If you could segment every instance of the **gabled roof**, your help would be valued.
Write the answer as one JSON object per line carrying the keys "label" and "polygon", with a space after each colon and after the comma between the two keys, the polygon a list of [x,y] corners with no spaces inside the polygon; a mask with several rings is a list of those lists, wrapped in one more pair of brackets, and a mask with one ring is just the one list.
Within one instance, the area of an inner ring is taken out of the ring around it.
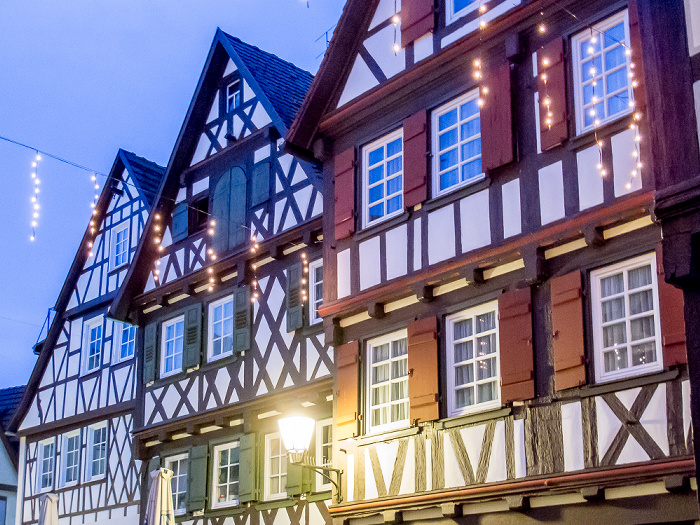
{"label": "gabled roof", "polygon": [[139,186],[144,197],[150,206],[152,206],[159,187],[165,172],[165,168],[157,164],[126,150],[120,149],[119,153],[122,157],[127,169]]}

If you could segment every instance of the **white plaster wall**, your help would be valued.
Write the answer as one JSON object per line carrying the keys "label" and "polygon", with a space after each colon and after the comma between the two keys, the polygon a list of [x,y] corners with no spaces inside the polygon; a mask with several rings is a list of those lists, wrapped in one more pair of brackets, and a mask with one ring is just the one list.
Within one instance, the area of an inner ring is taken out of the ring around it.
{"label": "white plaster wall", "polygon": [[427,218],[428,222],[428,256],[430,265],[446,260],[455,256],[455,234],[454,209],[452,205],[449,205],[429,213]]}
{"label": "white plaster wall", "polygon": [[[618,197],[633,192],[642,188],[641,170],[636,167],[637,159],[632,155],[636,150],[635,136],[637,131],[629,129],[611,137],[611,143],[613,158],[613,168],[615,196]],[[631,175],[633,171],[637,172],[636,176]]]}
{"label": "white plaster wall", "polygon": [[347,249],[337,254],[337,292],[338,298],[347,297],[351,292],[351,272],[350,249]]}
{"label": "white plaster wall", "polygon": [[380,267],[380,237],[377,236],[359,244],[360,266],[360,287],[362,290],[380,284],[381,280]]}
{"label": "white plaster wall", "polygon": [[538,174],[539,186],[539,194],[541,221],[542,225],[548,224],[564,217],[565,213],[562,162],[559,161],[539,170]]}
{"label": "white plaster wall", "polygon": [[603,180],[597,168],[600,158],[599,151],[596,146],[592,146],[581,151],[577,152],[577,167],[579,198],[579,208],[581,211],[603,203],[604,198],[603,189]]}
{"label": "white plaster wall", "polygon": [[386,241],[386,274],[388,280],[405,275],[407,272],[407,225],[403,224],[391,230],[387,231],[385,235]]}
{"label": "white plaster wall", "polygon": [[520,190],[519,179],[515,179],[502,186],[503,219],[504,239],[521,233],[521,217]]}
{"label": "white plaster wall", "polygon": [[491,239],[489,197],[489,190],[487,189],[464,198],[460,202],[461,238],[462,253],[464,253],[491,244]]}

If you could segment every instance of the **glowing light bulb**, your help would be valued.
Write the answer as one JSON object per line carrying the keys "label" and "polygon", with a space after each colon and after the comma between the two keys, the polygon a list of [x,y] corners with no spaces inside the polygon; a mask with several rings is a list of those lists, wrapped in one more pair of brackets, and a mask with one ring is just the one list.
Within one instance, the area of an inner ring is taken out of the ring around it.
{"label": "glowing light bulb", "polygon": [[36,167],[37,165],[37,161],[36,163],[35,161],[31,163],[32,167]]}
{"label": "glowing light bulb", "polygon": [[212,236],[215,234],[215,230],[212,228],[211,227],[208,231],[208,233],[211,237]]}
{"label": "glowing light bulb", "polygon": [[32,221],[31,223],[32,227],[36,227],[37,225],[37,221]]}
{"label": "glowing light bulb", "polygon": [[544,72],[542,75],[541,73],[541,79],[546,82],[547,78],[547,76]]}
{"label": "glowing light bulb", "polygon": [[161,261],[159,260],[157,260],[155,264],[157,265],[155,266],[159,266],[161,265]]}
{"label": "glowing light bulb", "polygon": [[484,100],[480,98],[477,101],[479,107],[483,107],[484,105]]}
{"label": "glowing light bulb", "polygon": [[210,226],[213,227],[217,226],[216,225],[216,221],[215,220],[211,220],[210,222]]}
{"label": "glowing light bulb", "polygon": [[601,169],[601,174],[604,178],[607,174],[607,171],[608,170],[604,169],[602,171]]}
{"label": "glowing light bulb", "polygon": [[30,241],[33,241],[31,242],[35,241],[35,236],[33,235],[30,236]]}
{"label": "glowing light bulb", "polygon": [[549,66],[550,62],[549,58],[547,58],[545,57],[542,62],[543,66]]}
{"label": "glowing light bulb", "polygon": [[92,182],[96,181],[96,176],[93,174],[91,177],[91,181],[94,181]]}
{"label": "glowing light bulb", "polygon": [[631,53],[631,49],[627,48],[626,50],[625,48],[625,55],[627,56],[631,56],[632,52]]}
{"label": "glowing light bulb", "polygon": [[35,156],[36,161],[40,161],[42,159],[41,155],[37,153],[36,158]]}
{"label": "glowing light bulb", "polygon": [[482,89],[482,93],[484,94],[488,94],[489,89],[487,88],[489,87],[484,86]]}
{"label": "glowing light bulb", "polygon": [[400,19],[398,15],[394,15],[392,18],[392,21],[394,25],[397,25],[400,21]]}
{"label": "glowing light bulb", "polygon": [[393,50],[396,54],[397,53],[400,51],[400,45],[398,43],[394,43],[393,46]]}
{"label": "glowing light bulb", "polygon": [[31,175],[30,175],[32,179],[36,178],[37,175],[36,172],[32,172]]}
{"label": "glowing light bulb", "polygon": [[208,289],[209,292],[212,292],[213,291],[213,287],[211,286],[209,286]]}
{"label": "glowing light bulb", "polygon": [[546,31],[546,26],[544,24],[540,24],[538,28],[540,33],[545,33]]}
{"label": "glowing light bulb", "polygon": [[601,140],[599,142],[598,140],[598,145],[601,149],[604,145],[604,142]]}
{"label": "glowing light bulb", "polygon": [[155,214],[155,218],[156,220],[160,220],[161,216],[160,218],[160,214]]}
{"label": "glowing light bulb", "polygon": [[591,45],[589,45],[589,47],[587,49],[588,54],[594,54],[595,50],[593,46]]}
{"label": "glowing light bulb", "polygon": [[487,9],[487,7],[486,6],[482,4],[479,9],[479,10],[481,13],[485,13]]}

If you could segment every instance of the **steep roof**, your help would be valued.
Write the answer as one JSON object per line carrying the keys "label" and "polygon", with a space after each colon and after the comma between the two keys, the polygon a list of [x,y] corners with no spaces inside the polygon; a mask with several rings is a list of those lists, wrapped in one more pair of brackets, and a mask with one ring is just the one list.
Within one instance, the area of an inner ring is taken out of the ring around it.
{"label": "steep roof", "polygon": [[8,425],[20,402],[23,394],[27,386],[19,386],[4,389],[0,389],[0,428],[4,429],[8,428]]}
{"label": "steep roof", "polygon": [[140,188],[149,205],[152,206],[156,196],[166,168],[126,150],[120,149],[120,153],[124,155],[126,161],[129,165],[127,168],[136,181]]}

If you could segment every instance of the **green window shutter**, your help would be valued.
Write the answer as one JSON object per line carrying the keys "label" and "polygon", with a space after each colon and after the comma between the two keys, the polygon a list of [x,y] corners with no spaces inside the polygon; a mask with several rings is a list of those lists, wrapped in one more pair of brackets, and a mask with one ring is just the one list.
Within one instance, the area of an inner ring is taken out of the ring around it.
{"label": "green window shutter", "polygon": [[160,456],[154,456],[149,460],[148,465],[148,469],[146,474],[147,476],[147,485],[150,491],[152,480],[151,473],[155,470],[159,469],[161,466],[161,460]]}
{"label": "green window shutter", "polygon": [[265,160],[255,165],[253,169],[252,181],[251,204],[252,206],[256,206],[265,202],[269,199],[270,187],[270,179],[271,165],[269,160]]}
{"label": "green window shutter", "polygon": [[297,496],[311,492],[312,477],[314,473],[308,469],[304,469],[300,466],[288,462],[287,465],[286,491],[288,496]]}
{"label": "green window shutter", "polygon": [[250,236],[249,231],[246,227],[246,176],[244,171],[239,167],[235,167],[231,169],[231,185],[229,217],[229,234],[228,247],[231,249],[244,243]]}
{"label": "green window shutter", "polygon": [[216,223],[214,229],[215,233],[212,242],[212,248],[218,255],[228,251],[229,225],[230,195],[231,191],[231,181],[230,172],[226,171],[219,179],[215,187],[212,200],[212,215]]}
{"label": "green window shutter", "polygon": [[172,218],[172,241],[175,242],[185,238],[188,234],[188,206],[187,201],[183,201],[175,205]]}
{"label": "green window shutter", "polygon": [[286,274],[287,278],[286,295],[286,304],[287,310],[286,314],[287,326],[287,332],[292,332],[303,326],[303,306],[301,294],[302,290],[302,267],[301,262],[288,267]]}
{"label": "green window shutter", "polygon": [[234,293],[234,352],[242,352],[250,349],[251,341],[251,307],[250,290],[248,286],[243,286],[236,289]]}
{"label": "green window shutter", "polygon": [[185,315],[185,336],[183,356],[183,369],[187,370],[195,367],[200,364],[201,356],[202,309],[202,304],[198,303],[187,308]]}
{"label": "green window shutter", "polygon": [[187,479],[186,507],[188,512],[203,510],[206,506],[208,473],[208,465],[209,447],[206,445],[190,447],[189,454],[189,461]]}
{"label": "green window shutter", "polygon": [[157,323],[151,323],[145,327],[144,336],[144,353],[143,376],[144,385],[155,381],[156,377],[157,349]]}
{"label": "green window shutter", "polygon": [[244,503],[257,500],[257,488],[256,477],[257,473],[256,464],[256,438],[255,434],[246,434],[241,437],[240,442],[239,471],[239,499],[240,503]]}

